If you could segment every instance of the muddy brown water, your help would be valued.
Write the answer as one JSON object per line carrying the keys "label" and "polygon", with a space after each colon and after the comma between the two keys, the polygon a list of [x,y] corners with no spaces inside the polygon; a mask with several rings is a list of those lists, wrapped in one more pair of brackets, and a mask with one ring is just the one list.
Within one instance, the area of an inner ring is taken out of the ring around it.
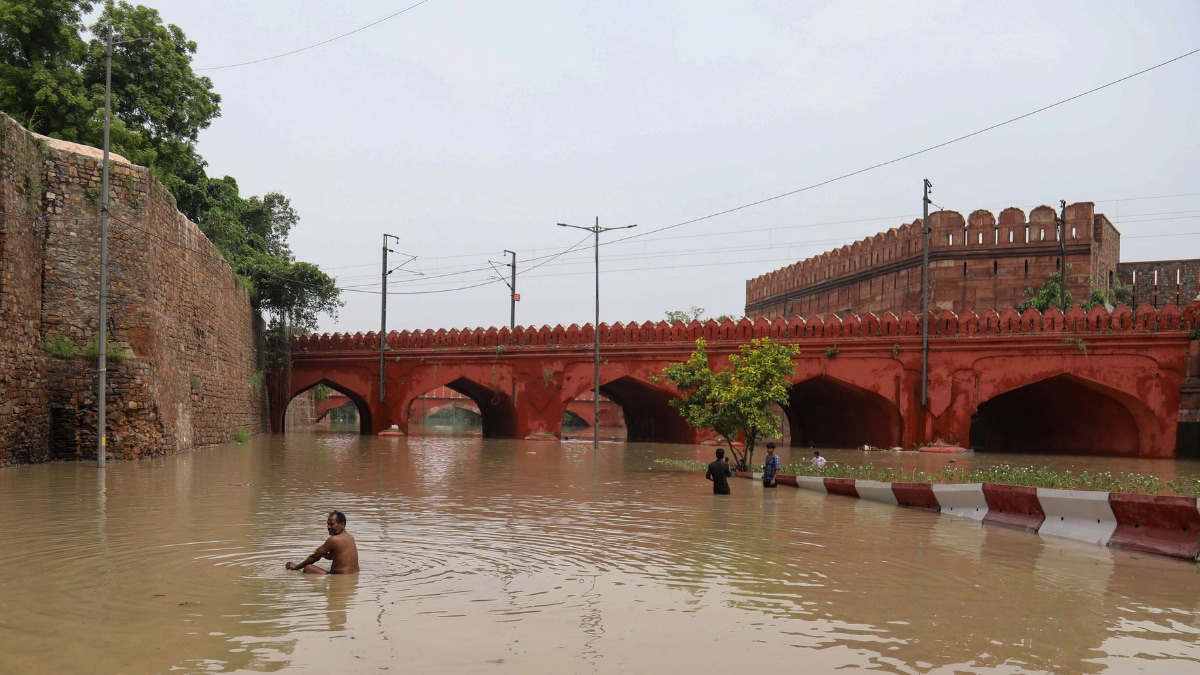
{"label": "muddy brown water", "polygon": [[[1200,673],[1200,572],[1194,562],[1081,544],[919,511],[788,488],[765,490],[750,481],[734,480],[732,497],[714,497],[700,473],[665,470],[654,457],[708,459],[711,447],[605,443],[595,458],[589,440],[556,443],[436,437],[406,439],[295,433],[168,458],[110,464],[103,472],[84,462],[0,468],[0,520],[5,526],[6,572],[0,576],[0,673],[304,672],[425,673],[694,673],[754,670],[822,673],[844,668],[894,673]],[[325,512],[343,509],[361,550],[362,574],[349,577],[312,577],[284,570],[284,562],[301,560],[323,540]],[[830,451],[830,460],[936,470],[943,464],[1021,463],[1020,456],[946,456]],[[1093,469],[1195,476],[1195,464],[1064,458],[1062,463]]]}

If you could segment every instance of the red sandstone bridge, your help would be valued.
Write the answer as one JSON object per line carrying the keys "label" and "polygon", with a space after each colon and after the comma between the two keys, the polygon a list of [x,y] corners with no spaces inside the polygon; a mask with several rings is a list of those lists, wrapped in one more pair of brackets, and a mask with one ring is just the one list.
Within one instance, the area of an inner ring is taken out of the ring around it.
{"label": "red sandstone bridge", "polygon": [[[763,336],[800,346],[786,414],[793,446],[842,447],[911,447],[943,442],[993,451],[1173,458],[1180,418],[1195,413],[1181,404],[1194,387],[1187,374],[1198,351],[1189,336],[1200,324],[1200,301],[1182,310],[1175,306],[1081,310],[971,313],[930,312],[926,402],[922,403],[922,321],[913,313],[754,320],[600,325],[602,395],[621,407],[630,441],[693,443],[702,438],[668,405],[680,392],[650,378],[671,363],[687,360],[697,338],[705,337],[712,366],[721,367],[738,346]],[[412,401],[442,386],[470,398],[480,410],[485,437],[552,438],[560,436],[565,412],[593,388],[593,328],[572,327],[390,332],[387,337],[385,392],[380,391],[379,339],[375,333],[302,336],[294,341],[290,375],[272,380],[272,426],[279,432],[288,401],[322,383],[348,396],[358,408],[364,434],[408,427]]]}

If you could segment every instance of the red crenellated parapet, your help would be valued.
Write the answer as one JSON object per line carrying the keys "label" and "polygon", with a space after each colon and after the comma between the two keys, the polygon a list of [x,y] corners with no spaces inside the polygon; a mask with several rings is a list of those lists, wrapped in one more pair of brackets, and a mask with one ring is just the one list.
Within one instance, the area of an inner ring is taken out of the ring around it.
{"label": "red crenellated parapet", "polygon": [[[710,342],[745,342],[765,336],[784,343],[811,340],[920,337],[923,328],[920,316],[908,311],[899,317],[887,311],[881,316],[869,313],[860,316],[855,314],[765,319],[715,320],[667,323],[657,322],[600,324],[600,343],[608,345],[692,342],[701,337]],[[959,315],[951,311],[930,312],[929,327],[930,337],[963,338],[1050,333],[1073,334],[1151,333],[1200,329],[1200,300],[1182,309],[1171,303],[1157,309],[1145,303],[1135,310],[1122,305],[1110,311],[1099,305],[1086,312],[1075,306],[1064,315],[1057,307],[1042,313],[1031,307],[1022,314],[1011,308],[999,313],[993,310],[967,311]],[[591,345],[594,331],[591,324],[535,327],[466,328],[389,332],[387,342],[390,349],[484,349],[502,345],[531,347]],[[378,350],[379,338],[375,332],[347,334],[313,334],[295,337],[294,347],[300,351],[323,352]]]}

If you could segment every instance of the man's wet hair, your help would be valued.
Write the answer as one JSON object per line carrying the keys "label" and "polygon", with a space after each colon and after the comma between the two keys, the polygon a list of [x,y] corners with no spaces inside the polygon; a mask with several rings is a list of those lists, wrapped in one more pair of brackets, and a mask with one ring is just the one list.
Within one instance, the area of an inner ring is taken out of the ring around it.
{"label": "man's wet hair", "polygon": [[341,511],[335,510],[330,512],[330,516],[334,518],[336,523],[340,524],[345,525],[347,521],[345,516]]}
{"label": "man's wet hair", "polygon": [[718,448],[716,451],[716,457],[717,459],[721,459],[723,458],[725,453],[723,449]]}

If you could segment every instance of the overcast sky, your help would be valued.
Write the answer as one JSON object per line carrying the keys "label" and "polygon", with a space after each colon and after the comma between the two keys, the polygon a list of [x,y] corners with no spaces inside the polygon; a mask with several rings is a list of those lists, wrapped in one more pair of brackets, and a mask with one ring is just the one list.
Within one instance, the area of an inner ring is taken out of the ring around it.
{"label": "overcast sky", "polygon": [[693,223],[667,228],[804,188],[936,145],[1068,98],[1200,48],[1200,2],[905,2],[481,0],[431,0],[360,32],[293,55],[240,67],[211,69],[297,50],[365,26],[420,1],[148,0],[200,46],[192,65],[213,79],[223,113],[199,139],[211,175],[237,177],[244,196],[278,190],[289,197],[302,218],[290,239],[297,258],[318,264],[346,289],[339,319],[323,318],[321,331],[379,330],[382,234],[400,237],[390,248],[418,258],[389,278],[389,330],[507,325],[508,289],[488,267],[517,251],[518,325],[589,323],[595,310],[592,235],[555,224],[639,227],[601,235],[601,321],[661,320],[666,310],[703,306],[709,315],[743,313],[745,280],[920,217],[922,178],[933,181],[935,203],[960,212],[1092,200],[1121,230],[1123,261],[1200,258],[1200,53],[982,135],[833,183]]}

